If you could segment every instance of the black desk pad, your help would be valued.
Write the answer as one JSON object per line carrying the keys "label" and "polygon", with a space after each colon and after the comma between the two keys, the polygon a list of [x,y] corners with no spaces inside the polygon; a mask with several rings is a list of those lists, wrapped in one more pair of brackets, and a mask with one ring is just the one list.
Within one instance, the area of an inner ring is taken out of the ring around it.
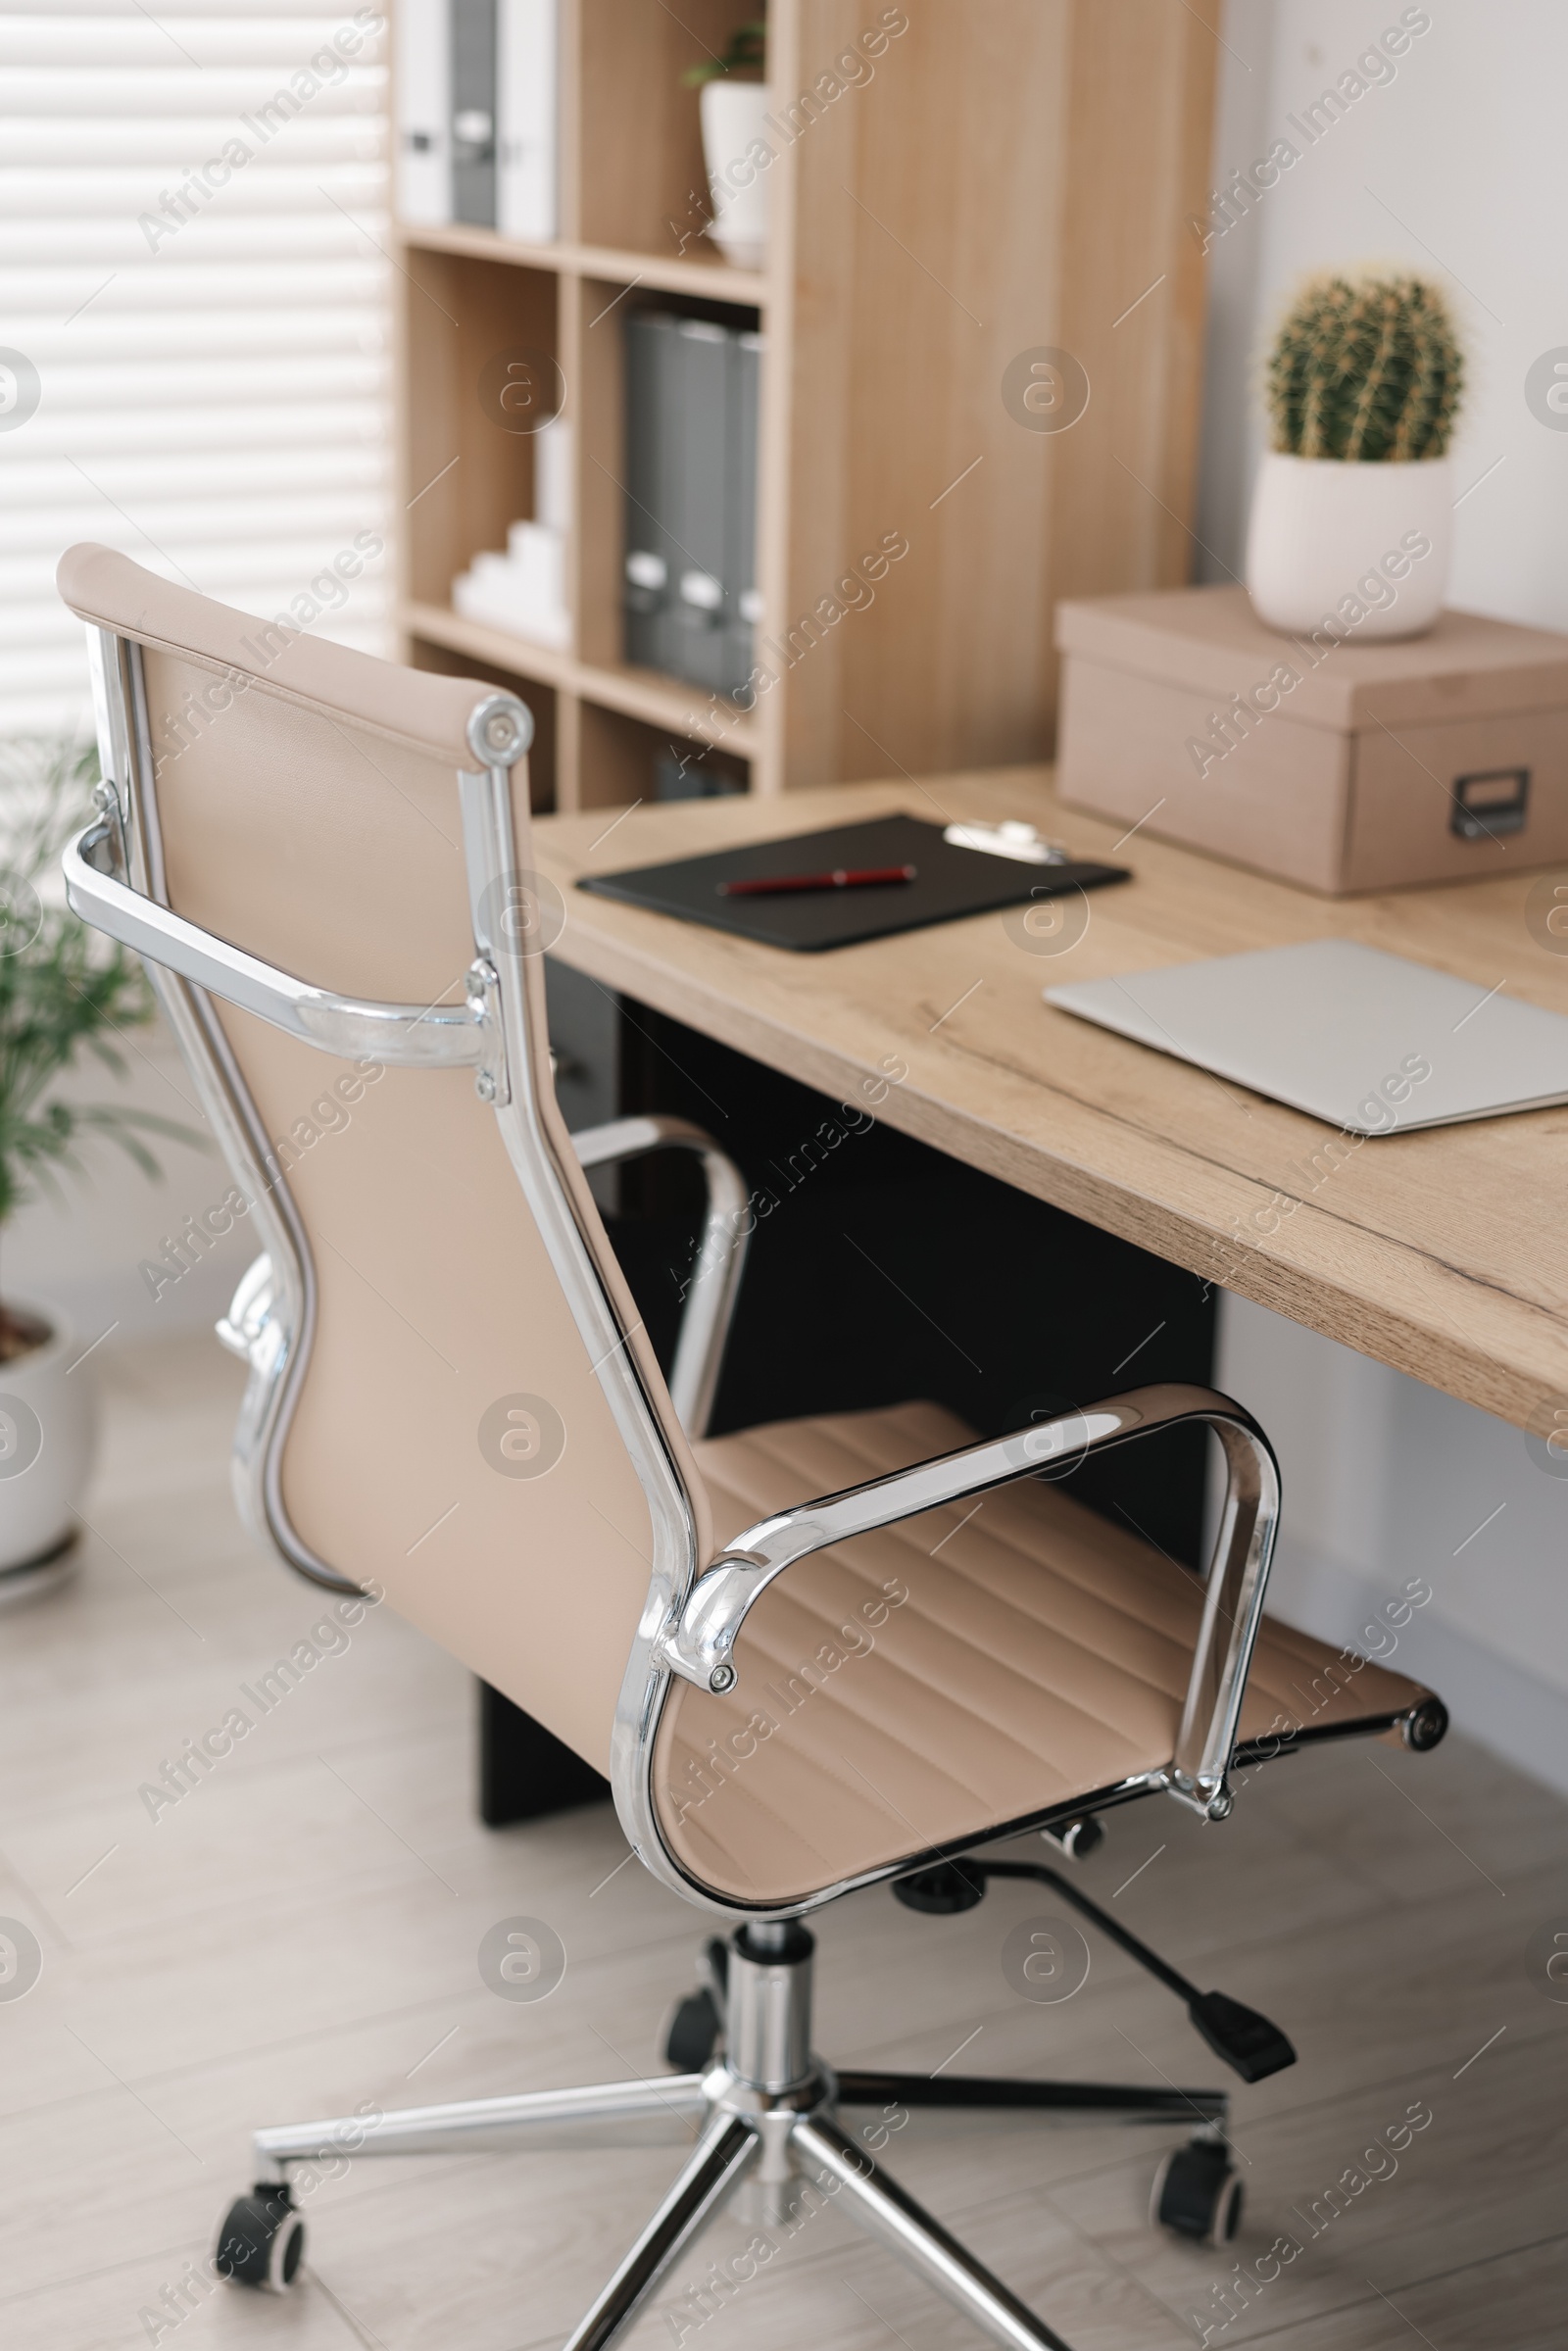
{"label": "black desk pad", "polygon": [[[1040,865],[951,845],[938,824],[900,814],[804,835],[745,844],[706,856],[580,879],[578,888],[793,952],[814,953],[1130,878],[1126,868],[1090,862]],[[752,898],[720,896],[720,883],[846,868],[877,868],[914,864],[917,878],[907,883]]]}

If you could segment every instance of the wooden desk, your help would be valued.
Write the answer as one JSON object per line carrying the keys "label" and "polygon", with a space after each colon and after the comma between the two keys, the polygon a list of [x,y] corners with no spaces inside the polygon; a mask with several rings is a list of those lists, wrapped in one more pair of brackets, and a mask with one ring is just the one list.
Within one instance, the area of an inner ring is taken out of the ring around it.
{"label": "wooden desk", "polygon": [[1501,982],[1521,998],[1568,1013],[1568,960],[1537,945],[1524,918],[1531,876],[1343,902],[1328,902],[1138,835],[1119,852],[1137,878],[1092,897],[1088,931],[1067,953],[1031,954],[997,913],[816,956],[796,956],[575,891],[576,877],[890,810],[992,819],[1021,814],[1090,857],[1110,855],[1118,832],[1052,798],[1049,769],[1027,768],[795,794],[782,801],[722,801],[539,819],[535,861],[563,889],[568,919],[553,953],[601,981],[836,1098],[894,1058],[908,1068],[878,1115],[948,1153],[1521,1427],[1545,1426],[1568,1397],[1568,1107],[1369,1142],[1311,1165],[1337,1130],[1044,1005],[1040,991],[1054,983],[1327,935],[1355,937],[1474,980],[1479,998]]}

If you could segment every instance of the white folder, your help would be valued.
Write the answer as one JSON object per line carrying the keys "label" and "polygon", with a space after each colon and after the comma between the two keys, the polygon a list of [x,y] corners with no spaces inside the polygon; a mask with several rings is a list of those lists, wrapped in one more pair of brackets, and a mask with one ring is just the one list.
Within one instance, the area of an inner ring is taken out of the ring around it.
{"label": "white folder", "polygon": [[396,196],[399,219],[412,225],[449,224],[453,216],[450,123],[451,112],[451,38],[448,0],[399,0],[394,12],[396,110]]}
{"label": "white folder", "polygon": [[498,144],[497,227],[503,234],[533,242],[552,241],[558,234],[558,0],[499,0],[497,23],[497,130]]}

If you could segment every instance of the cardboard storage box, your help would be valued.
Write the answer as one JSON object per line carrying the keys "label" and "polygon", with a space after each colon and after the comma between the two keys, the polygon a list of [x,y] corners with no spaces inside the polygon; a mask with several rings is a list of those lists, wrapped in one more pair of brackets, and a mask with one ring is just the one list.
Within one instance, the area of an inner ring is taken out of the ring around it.
{"label": "cardboard storage box", "polygon": [[1064,602],[1057,607],[1056,645],[1064,656],[1056,777],[1060,797],[1090,810],[1333,896],[1470,878],[1568,859],[1568,636],[1446,611],[1429,635],[1403,642],[1362,643],[1344,620],[1297,638],[1265,628],[1238,586]]}

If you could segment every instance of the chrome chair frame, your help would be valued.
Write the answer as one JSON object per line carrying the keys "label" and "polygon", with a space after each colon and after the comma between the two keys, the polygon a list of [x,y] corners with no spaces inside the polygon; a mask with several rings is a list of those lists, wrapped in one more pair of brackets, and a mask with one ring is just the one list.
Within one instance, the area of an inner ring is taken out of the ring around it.
{"label": "chrome chair frame", "polygon": [[[251,1367],[233,1455],[237,1502],[252,1530],[299,1573],[340,1592],[357,1590],[306,1544],[284,1509],[278,1466],[317,1323],[316,1285],[308,1235],[212,1004],[232,1003],[323,1051],[416,1068],[472,1067],[479,1097],[489,1104],[649,1503],[654,1550],[648,1600],[627,1662],[612,1743],[612,1783],[620,1823],[644,1866],[664,1886],[731,1922],[723,2059],[705,2073],[271,2129],[258,2132],[257,2237],[244,2274],[275,2285],[299,2257],[290,2171],[348,2148],[367,2155],[697,2131],[697,2145],[647,2229],[571,2339],[568,2351],[606,2351],[684,2246],[752,2171],[774,2204],[813,2181],[1003,2345],[1065,2351],[1064,2344],[892,2181],[836,2118],[839,2105],[1028,2107],[1222,2130],[1228,2103],[1219,2092],[833,2073],[809,2048],[811,1944],[800,1917],[849,1891],[1012,1835],[1163,1790],[1215,1821],[1233,1808],[1229,1786],[1239,1718],[1279,1516],[1278,1467],[1261,1430],[1229,1398],[1197,1387],[1144,1389],[764,1517],[707,1564],[698,1558],[691,1503],[606,1291],[538,1109],[550,1074],[534,1065],[522,966],[537,942],[506,935],[498,907],[536,913],[535,879],[516,868],[509,780],[533,734],[528,710],[508,693],[485,695],[466,725],[474,766],[457,771],[474,948],[460,1004],[413,1006],[349,1000],[269,965],[173,913],[168,901],[140,646],[104,628],[87,629],[103,769],[99,817],[65,854],[67,897],[76,913],[143,955],[231,1168],[250,1194],[265,1251],[243,1279],[219,1334]],[[751,1609],[773,1579],[816,1551],[918,1513],[1183,1424],[1210,1427],[1225,1452],[1227,1487],[1175,1751],[1165,1766],[928,1852],[903,1855],[790,1904],[751,1907],[721,1900],[691,1878],[662,1838],[651,1784],[655,1739],[672,1676],[719,1692],[736,1684],[735,1644]],[[709,1208],[670,1382],[676,1413],[694,1438],[706,1429],[744,1257],[746,1195],[738,1172],[707,1136],[677,1120],[631,1117],[572,1138],[579,1163],[590,1168],[667,1147],[694,1151],[707,1177]]]}
{"label": "chrome chair frame", "polygon": [[[916,2108],[1050,2113],[1059,2119],[1164,2126],[1222,2146],[1230,2104],[1224,2092],[885,2072],[834,2071],[811,2051],[812,1935],[797,1923],[774,1921],[742,1928],[728,1950],[724,2056],[705,2074],[689,2073],[416,2109],[358,2114],[257,2131],[257,2201],[278,2216],[270,2248],[273,2267],[282,2262],[297,2217],[293,2175],[366,2156],[688,2143],[691,2151],[644,2230],[568,2339],[564,2351],[606,2351],[631,2324],[681,2252],[747,2182],[753,2186],[751,2218],[794,2222],[829,2200],[1008,2351],[1069,2351],[1069,2346],[895,2181],[876,2156]],[[839,2120],[841,2108],[872,2110],[873,2120],[852,2132]]]}

